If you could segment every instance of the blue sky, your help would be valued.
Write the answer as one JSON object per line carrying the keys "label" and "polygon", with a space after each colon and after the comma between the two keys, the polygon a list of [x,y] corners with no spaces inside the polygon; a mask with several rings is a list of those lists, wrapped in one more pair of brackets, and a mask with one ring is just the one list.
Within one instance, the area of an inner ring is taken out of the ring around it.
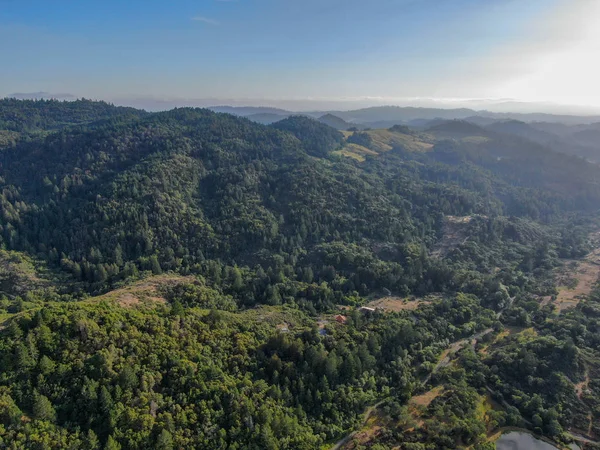
{"label": "blue sky", "polygon": [[[6,64],[0,71],[0,94],[42,91],[108,99],[142,97],[202,99],[311,99],[330,100],[366,98],[384,102],[419,97],[448,99],[509,97],[526,100],[586,102],[586,91],[556,93],[556,83],[547,82],[546,91],[535,92],[547,75],[536,73],[551,63],[558,52],[571,53],[575,45],[585,55],[594,49],[581,47],[595,38],[582,34],[588,23],[597,23],[597,0],[181,0],[0,0],[0,57]],[[576,64],[587,64],[583,55]]]}

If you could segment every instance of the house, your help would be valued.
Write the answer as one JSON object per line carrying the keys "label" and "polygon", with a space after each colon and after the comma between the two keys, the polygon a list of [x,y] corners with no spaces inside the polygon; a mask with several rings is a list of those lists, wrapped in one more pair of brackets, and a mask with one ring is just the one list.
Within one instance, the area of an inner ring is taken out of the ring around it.
{"label": "house", "polygon": [[370,314],[375,312],[376,310],[375,308],[367,307],[364,306],[359,308],[359,311],[364,314]]}
{"label": "house", "polygon": [[335,318],[336,321],[341,324],[345,324],[347,320],[347,317],[342,315],[336,315]]}

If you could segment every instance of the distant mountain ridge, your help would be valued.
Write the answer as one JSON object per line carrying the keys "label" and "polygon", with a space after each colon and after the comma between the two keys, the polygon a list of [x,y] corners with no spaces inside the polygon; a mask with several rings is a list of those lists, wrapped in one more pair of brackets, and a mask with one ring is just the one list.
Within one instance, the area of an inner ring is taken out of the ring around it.
{"label": "distant mountain ridge", "polygon": [[212,111],[226,113],[246,117],[258,114],[272,114],[284,118],[293,115],[304,115],[316,118],[334,116],[350,124],[359,124],[374,128],[386,128],[398,124],[410,124],[415,121],[440,120],[460,120],[477,121],[479,125],[489,125],[494,121],[517,120],[528,123],[539,122],[555,122],[570,125],[600,123],[600,116],[588,116],[562,115],[543,113],[501,113],[465,108],[452,109],[392,106],[379,106],[346,111],[339,110],[309,111],[291,111],[278,108],[266,107],[213,106],[208,108]]}
{"label": "distant mountain ridge", "polygon": [[251,107],[223,106],[214,106],[206,108],[214,112],[231,114],[239,116],[248,116],[258,114],[271,114],[275,115],[288,116],[294,114],[292,112],[277,108],[269,107]]}

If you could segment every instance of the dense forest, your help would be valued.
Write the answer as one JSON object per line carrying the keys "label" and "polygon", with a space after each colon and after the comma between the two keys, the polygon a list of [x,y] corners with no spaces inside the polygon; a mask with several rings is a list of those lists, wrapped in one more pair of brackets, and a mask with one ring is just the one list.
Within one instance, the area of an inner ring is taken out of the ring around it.
{"label": "dense forest", "polygon": [[[388,130],[338,131],[309,117],[293,116],[268,126],[230,115],[190,107],[152,114],[99,102],[21,101],[0,101],[0,448],[146,449],[202,448],[213,449],[324,449],[363,425],[367,410],[375,411],[379,431],[364,442],[347,440],[348,448],[401,449],[494,448],[489,437],[508,426],[526,429],[562,446],[583,434],[591,447],[600,435],[599,337],[600,295],[598,288],[563,312],[555,306],[566,261],[577,261],[593,250],[600,199],[600,166],[529,140],[459,121],[444,122],[422,132],[398,125]],[[400,307],[363,308],[383,299]],[[438,394],[426,405],[416,403],[433,391]]]}

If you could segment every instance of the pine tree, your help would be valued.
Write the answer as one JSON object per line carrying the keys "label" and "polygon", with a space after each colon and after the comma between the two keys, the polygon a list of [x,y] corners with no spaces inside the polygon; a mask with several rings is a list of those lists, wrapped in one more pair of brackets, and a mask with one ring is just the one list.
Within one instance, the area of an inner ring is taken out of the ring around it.
{"label": "pine tree", "polygon": [[150,258],[150,263],[151,269],[153,274],[157,275],[162,274],[162,269],[156,255],[152,255]]}
{"label": "pine tree", "polygon": [[114,251],[114,260],[116,264],[120,267],[123,266],[124,261],[123,260],[123,252],[121,247],[118,243]]}
{"label": "pine tree", "polygon": [[232,282],[232,288],[236,291],[240,291],[243,287],[243,281],[241,273],[239,268],[235,266],[232,270],[231,274]]}
{"label": "pine tree", "polygon": [[157,439],[156,446],[155,448],[158,450],[172,450],[173,448],[173,439],[171,433],[165,429],[163,429]]}
{"label": "pine tree", "polygon": [[32,407],[33,417],[38,420],[54,422],[56,419],[56,413],[52,404],[48,398],[42,395],[36,393],[34,396],[33,409]]}
{"label": "pine tree", "polygon": [[121,450],[121,445],[111,436],[109,436],[105,446],[104,445],[104,450]]}
{"label": "pine tree", "polygon": [[99,450],[100,448],[100,443],[98,438],[94,431],[90,429],[90,431],[89,429],[85,438],[85,450]]}

